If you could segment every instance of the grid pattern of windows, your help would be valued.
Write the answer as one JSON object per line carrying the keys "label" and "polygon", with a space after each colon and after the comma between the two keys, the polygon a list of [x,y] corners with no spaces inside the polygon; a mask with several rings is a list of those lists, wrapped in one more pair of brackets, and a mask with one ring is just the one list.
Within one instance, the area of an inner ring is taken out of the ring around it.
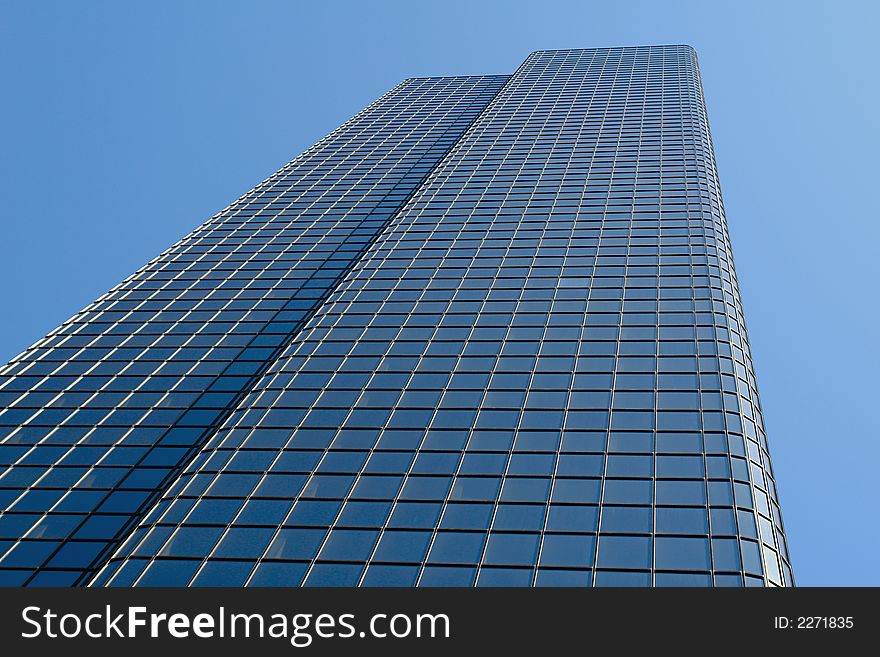
{"label": "grid pattern of windows", "polygon": [[343,277],[503,85],[507,76],[409,78],[0,370],[0,576],[0,585],[71,585],[87,580],[242,398]]}
{"label": "grid pattern of windows", "polygon": [[685,45],[532,53],[331,295],[94,579],[92,585],[481,586],[754,586],[790,584],[792,580],[718,183],[695,52]]}

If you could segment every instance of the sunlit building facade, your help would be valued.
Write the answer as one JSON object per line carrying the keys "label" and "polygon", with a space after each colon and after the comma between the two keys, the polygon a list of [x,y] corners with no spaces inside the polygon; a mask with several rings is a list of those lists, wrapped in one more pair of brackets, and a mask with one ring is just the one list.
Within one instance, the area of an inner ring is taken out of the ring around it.
{"label": "sunlit building facade", "polygon": [[535,52],[510,76],[415,78],[401,84],[0,370],[0,500],[0,581],[8,585],[199,586],[781,586],[792,580],[694,50],[685,45]]}

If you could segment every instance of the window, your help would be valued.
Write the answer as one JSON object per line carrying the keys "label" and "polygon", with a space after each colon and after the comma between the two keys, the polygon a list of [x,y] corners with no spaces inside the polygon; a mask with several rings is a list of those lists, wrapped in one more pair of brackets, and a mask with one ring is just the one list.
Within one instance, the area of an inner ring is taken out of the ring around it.
{"label": "window", "polygon": [[511,568],[484,567],[480,570],[476,585],[479,587],[485,586],[494,587],[501,587],[505,586],[520,587],[530,586],[532,579],[532,569]]}
{"label": "window", "polygon": [[656,485],[657,491],[657,504],[701,505],[706,505],[706,498],[705,483],[701,481],[658,480]]}
{"label": "window", "polygon": [[658,569],[693,570],[710,570],[709,541],[705,538],[657,537],[655,545],[655,564]]}
{"label": "window", "polygon": [[504,485],[501,496],[501,500],[509,502],[543,502],[547,501],[550,491],[551,480],[548,478],[513,478],[509,477],[504,480]]}
{"label": "window", "polygon": [[597,571],[595,578],[595,586],[600,587],[606,586],[615,587],[646,587],[651,585],[651,574],[647,572],[608,571]]}
{"label": "window", "polygon": [[427,565],[424,570],[417,584],[421,587],[468,587],[473,585],[476,574],[476,568],[451,567],[433,566]]}
{"label": "window", "polygon": [[730,538],[712,538],[712,560],[715,571],[740,571],[740,557],[738,545],[736,539]]}
{"label": "window", "polygon": [[428,549],[432,534],[430,531],[389,531],[383,533],[372,560],[379,562],[406,562],[418,563],[422,562]]}
{"label": "window", "polygon": [[661,534],[708,534],[707,512],[701,508],[659,507],[656,510],[656,533]]}
{"label": "window", "polygon": [[599,501],[600,483],[600,479],[557,479],[554,483],[551,497],[551,501],[562,503],[597,504]]}
{"label": "window", "polygon": [[388,523],[389,527],[410,528],[432,528],[436,526],[443,505],[439,503],[418,503],[400,502],[395,505]]}
{"label": "window", "polygon": [[440,527],[451,529],[488,529],[494,508],[493,504],[469,504],[449,503],[444,512],[441,520]]}
{"label": "window", "polygon": [[262,554],[275,532],[275,528],[250,528],[232,527],[227,531],[211,556],[220,557],[243,558],[257,559]]}
{"label": "window", "polygon": [[450,496],[450,500],[471,500],[475,501],[484,500],[488,501],[495,500],[498,495],[498,491],[501,485],[501,479],[496,477],[457,477],[454,482]]}
{"label": "window", "polygon": [[597,566],[601,568],[614,568],[647,569],[651,567],[652,553],[651,537],[623,536],[602,536],[599,541]]}
{"label": "window", "polygon": [[300,500],[294,506],[285,523],[287,525],[296,525],[329,526],[337,514],[342,505],[342,502],[332,501],[322,501]]}
{"label": "window", "polygon": [[540,534],[524,534],[520,533],[510,534],[492,532],[489,536],[484,563],[489,564],[512,565],[525,565],[534,564],[536,560]]}
{"label": "window", "polygon": [[328,564],[317,563],[312,568],[304,583],[304,586],[347,587],[357,586],[364,568],[363,564]]}
{"label": "window", "polygon": [[259,562],[248,584],[257,587],[290,587],[299,586],[308,568],[308,564],[291,562]]}
{"label": "window", "polygon": [[326,534],[326,529],[316,529],[282,528],[270,545],[266,554],[266,558],[310,560],[315,556]]}
{"label": "window", "polygon": [[[436,536],[428,557],[428,562],[433,563],[468,564],[478,564],[487,535],[483,533],[459,532],[446,532],[440,531]],[[425,585],[423,581],[419,584]]]}
{"label": "window", "polygon": [[410,587],[415,585],[419,572],[419,566],[384,565],[385,564],[371,564],[367,569],[363,578],[362,586],[369,587]]}
{"label": "window", "polygon": [[187,556],[200,557],[206,555],[214,546],[223,533],[223,527],[180,527],[165,544],[163,548],[158,552],[158,556],[166,556],[183,557]]}
{"label": "window", "polygon": [[655,580],[654,585],[658,587],[707,587],[712,585],[712,577],[707,573],[671,573],[659,572],[655,574]]}
{"label": "window", "polygon": [[541,551],[540,566],[561,566],[579,568],[592,567],[595,547],[595,536],[589,535],[565,534],[546,534],[544,538]]}
{"label": "window", "polygon": [[249,561],[245,562],[215,561],[208,560],[193,581],[193,586],[243,586],[253,568],[253,563]]}
{"label": "window", "polygon": [[536,586],[559,587],[587,587],[591,585],[591,571],[585,570],[576,570],[542,569],[538,568],[536,582]]}
{"label": "window", "polygon": [[337,521],[337,525],[343,527],[381,527],[385,522],[389,514],[391,507],[391,502],[367,502],[351,500],[345,504]]}
{"label": "window", "polygon": [[606,479],[605,484],[603,498],[603,504],[650,504],[652,501],[654,482],[649,479]]}
{"label": "window", "polygon": [[152,562],[137,583],[140,586],[158,587],[176,585],[180,582],[189,582],[201,564],[201,560],[176,561],[159,560]]}
{"label": "window", "polygon": [[499,504],[496,510],[493,525],[494,529],[531,531],[540,531],[543,527],[546,508],[544,505],[522,504]]}
{"label": "window", "polygon": [[633,506],[614,506],[606,504],[602,508],[600,530],[604,533],[651,533],[651,507]]}

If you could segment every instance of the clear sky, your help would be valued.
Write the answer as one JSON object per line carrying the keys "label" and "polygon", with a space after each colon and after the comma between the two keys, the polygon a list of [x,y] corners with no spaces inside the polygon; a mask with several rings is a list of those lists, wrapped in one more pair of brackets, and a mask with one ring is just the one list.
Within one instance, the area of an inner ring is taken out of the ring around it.
{"label": "clear sky", "polygon": [[0,1],[0,249],[0,362],[9,359],[407,76],[509,73],[534,49],[687,43],[697,48],[779,490],[798,585],[880,585],[878,378],[878,216],[865,194],[878,185],[878,83],[880,2],[715,2],[461,1],[168,1]]}

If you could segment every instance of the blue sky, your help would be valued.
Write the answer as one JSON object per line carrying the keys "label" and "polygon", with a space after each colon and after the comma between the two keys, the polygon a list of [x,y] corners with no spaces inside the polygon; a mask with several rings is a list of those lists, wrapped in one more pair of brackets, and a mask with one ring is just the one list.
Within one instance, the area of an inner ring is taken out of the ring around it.
{"label": "blue sky", "polygon": [[8,360],[403,78],[409,76],[508,73],[532,50],[688,42],[698,50],[734,249],[796,578],[799,585],[880,585],[877,466],[880,461],[876,285],[880,224],[866,195],[878,181],[877,81],[879,4],[868,2],[570,2],[556,1],[298,2],[288,1],[0,2],[0,80],[5,98],[0,107],[0,309],[0,361]]}

